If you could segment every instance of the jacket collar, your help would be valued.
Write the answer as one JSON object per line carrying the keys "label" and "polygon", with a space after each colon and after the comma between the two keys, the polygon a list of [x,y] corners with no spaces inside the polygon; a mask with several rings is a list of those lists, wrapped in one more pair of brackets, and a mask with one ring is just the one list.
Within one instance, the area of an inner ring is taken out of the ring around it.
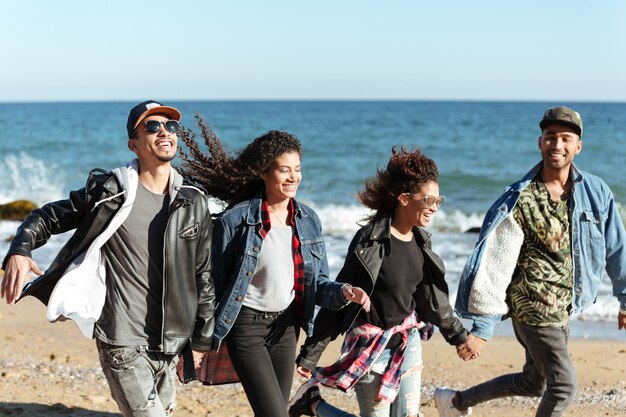
{"label": "jacket collar", "polygon": [[[261,191],[249,200],[248,201],[248,212],[246,217],[246,221],[248,225],[254,225],[262,223],[262,214],[261,214],[263,198],[263,192]],[[302,218],[304,215],[301,208],[300,204],[294,199],[292,199],[295,213],[295,217]]]}
{"label": "jacket collar", "polygon": [[[120,167],[113,170],[113,173],[118,180],[122,188],[121,193],[127,193],[125,204],[133,204],[136,193],[136,189],[138,185],[139,165],[138,159],[133,159],[124,166],[126,167]],[[183,184],[183,177],[171,166],[170,173],[170,178],[168,182],[168,191],[170,199],[170,204],[172,204],[176,198],[179,190]]]}
{"label": "jacket collar", "polygon": [[[543,161],[540,161],[517,182],[511,186],[511,191],[521,191],[538,175],[541,170],[543,166]],[[570,173],[573,183],[577,183],[583,181],[583,176],[581,171],[572,163]]]}
{"label": "jacket collar", "polygon": [[[373,223],[368,239],[373,241],[378,240],[389,240],[391,237],[391,216],[386,216],[378,219]],[[430,237],[432,235],[421,227],[413,227],[412,231],[419,246],[430,245]]]}

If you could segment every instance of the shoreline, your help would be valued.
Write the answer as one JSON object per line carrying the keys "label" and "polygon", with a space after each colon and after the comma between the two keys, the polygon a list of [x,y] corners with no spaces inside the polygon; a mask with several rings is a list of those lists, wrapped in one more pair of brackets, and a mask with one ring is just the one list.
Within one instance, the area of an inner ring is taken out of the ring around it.
{"label": "shoreline", "polygon": [[[19,415],[34,417],[70,415],[80,417],[108,417],[119,416],[116,405],[111,398],[100,367],[94,341],[83,337],[73,322],[47,323],[44,306],[36,299],[28,297],[13,307],[0,303],[0,336],[4,342],[0,346],[0,415]],[[568,417],[624,416],[626,406],[626,344],[621,340],[574,339],[570,344],[570,350],[578,376],[579,389],[576,399],[567,412]],[[455,389],[460,389],[502,374],[519,371],[523,363],[523,350],[513,338],[508,336],[497,336],[486,345],[479,359],[469,362],[458,360],[454,347],[447,345],[440,334],[436,333],[431,340],[423,344],[424,369],[422,376],[422,413],[427,417],[438,417],[432,397],[435,387],[446,385]],[[251,416],[251,411],[240,384],[206,387],[194,382],[184,386],[179,384],[177,417],[203,416],[218,417]],[[474,408],[474,417],[491,416],[532,417],[539,399],[514,397],[510,399],[495,400]],[[330,403],[354,413],[358,411],[354,393],[345,393],[322,387],[322,394]],[[339,355],[340,340],[329,345],[322,358],[321,364],[331,363]],[[305,381],[295,374],[292,393]]]}

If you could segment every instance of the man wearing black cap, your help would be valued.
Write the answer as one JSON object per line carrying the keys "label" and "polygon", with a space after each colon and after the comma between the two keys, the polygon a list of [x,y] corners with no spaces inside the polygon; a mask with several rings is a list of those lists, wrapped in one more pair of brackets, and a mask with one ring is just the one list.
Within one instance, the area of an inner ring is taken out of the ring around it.
{"label": "man wearing black cap", "polygon": [[[207,198],[201,190],[186,183],[169,163],[176,155],[180,114],[178,110],[154,101],[147,101],[137,105],[130,111],[127,124],[128,147],[138,158],[111,172],[92,170],[84,188],[70,193],[70,199],[49,203],[31,213],[18,229],[3,264],[5,271],[0,293],[10,305],[29,294],[47,304],[49,321],[73,319],[86,337],[96,339],[101,364],[113,396],[124,416],[169,416],[175,408],[176,362],[181,353],[185,359],[185,379],[192,379],[194,364],[199,365],[204,352],[210,350],[215,302],[213,281],[210,274],[210,248],[211,222]],[[45,243],[51,234],[63,233],[70,230],[76,230],[46,272],[41,271],[32,259],[31,251]],[[22,287],[26,276],[31,271],[41,276]]]}
{"label": "man wearing black cap", "polygon": [[612,194],[606,183],[594,175],[578,170],[572,161],[582,148],[583,123],[579,113],[567,107],[548,108],[540,122],[541,135],[537,141],[543,160],[519,181],[509,186],[486,214],[477,243],[462,273],[456,304],[458,314],[473,321],[473,328],[466,344],[457,349],[460,357],[466,360],[477,357],[486,340],[492,338],[494,324],[511,316],[515,336],[526,351],[526,361],[521,372],[501,376],[460,392],[438,387],[435,392],[435,401],[441,417],[469,416],[472,406],[492,399],[510,396],[542,396],[535,416],[546,417],[560,417],[576,395],[576,378],[572,362],[567,350],[569,318],[595,302],[598,284],[605,270],[611,280],[615,296],[619,299],[618,329],[626,329],[626,233]]}

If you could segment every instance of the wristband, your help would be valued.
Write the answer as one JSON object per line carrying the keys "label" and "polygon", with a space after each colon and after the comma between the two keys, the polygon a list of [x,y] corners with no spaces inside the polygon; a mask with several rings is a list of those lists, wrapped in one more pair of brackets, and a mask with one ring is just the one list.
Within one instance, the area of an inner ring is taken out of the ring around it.
{"label": "wristband", "polygon": [[620,314],[622,315],[626,315],[626,310],[624,310],[620,308],[619,311]]}

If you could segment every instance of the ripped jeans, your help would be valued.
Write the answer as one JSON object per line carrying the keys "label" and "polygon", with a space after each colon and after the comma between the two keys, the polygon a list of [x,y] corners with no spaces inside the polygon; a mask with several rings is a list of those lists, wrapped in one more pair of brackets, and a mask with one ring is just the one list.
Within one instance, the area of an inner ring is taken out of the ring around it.
{"label": "ripped jeans", "polygon": [[112,395],[124,417],[168,417],[172,415],[176,406],[176,365],[178,361],[178,355],[167,355],[160,352],[149,352],[145,346],[113,346],[97,340],[97,346],[101,365]]}
{"label": "ripped jeans", "polygon": [[[413,329],[409,334],[404,360],[401,366],[402,376],[397,397],[393,403],[381,402],[376,399],[382,376],[387,369],[391,361],[394,349],[385,349],[371,367],[370,371],[361,378],[355,386],[355,390],[359,406],[361,417],[397,417],[420,416],[419,410],[421,397],[422,349],[419,329]],[[316,407],[315,414],[319,417],[348,417],[353,415],[338,409],[321,400]]]}

